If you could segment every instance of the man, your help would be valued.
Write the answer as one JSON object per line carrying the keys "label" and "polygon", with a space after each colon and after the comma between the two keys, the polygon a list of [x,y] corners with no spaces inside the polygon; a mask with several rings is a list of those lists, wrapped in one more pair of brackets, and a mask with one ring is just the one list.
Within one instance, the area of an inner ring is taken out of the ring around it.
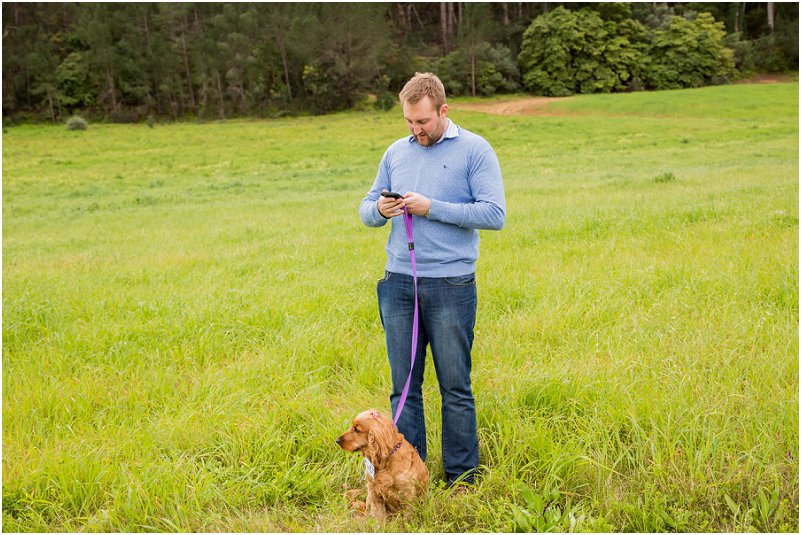
{"label": "man", "polygon": [[[475,404],[470,381],[472,349],[477,301],[475,267],[479,252],[479,229],[500,230],[505,222],[505,200],[499,163],[491,146],[481,137],[461,128],[448,119],[443,83],[432,73],[416,73],[399,94],[405,120],[411,135],[394,142],[383,156],[372,188],[360,205],[360,216],[365,225],[378,228],[393,220],[386,249],[387,259],[385,275],[377,289],[381,321],[384,327],[393,386],[390,398],[394,415],[410,371],[414,305],[414,286],[411,259],[402,215],[404,206],[412,215],[418,279],[419,313],[419,335],[410,389],[398,423],[399,430],[417,449],[422,459],[426,459],[426,438],[422,391],[426,347],[430,345],[442,400],[442,452],[444,469],[449,485],[459,481],[474,485],[479,458]],[[381,196],[382,190],[401,193],[400,200]]]}

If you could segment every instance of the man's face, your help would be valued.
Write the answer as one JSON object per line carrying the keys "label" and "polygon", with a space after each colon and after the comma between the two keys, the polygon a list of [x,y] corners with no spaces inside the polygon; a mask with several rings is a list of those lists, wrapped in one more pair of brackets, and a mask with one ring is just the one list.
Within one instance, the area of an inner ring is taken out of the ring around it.
{"label": "man's face", "polygon": [[426,96],[416,103],[412,104],[405,102],[403,105],[403,111],[407,126],[411,134],[414,135],[417,141],[420,145],[428,147],[433,145],[441,138],[445,131],[447,125],[446,120],[447,108],[447,103],[443,105],[438,113],[430,97]]}

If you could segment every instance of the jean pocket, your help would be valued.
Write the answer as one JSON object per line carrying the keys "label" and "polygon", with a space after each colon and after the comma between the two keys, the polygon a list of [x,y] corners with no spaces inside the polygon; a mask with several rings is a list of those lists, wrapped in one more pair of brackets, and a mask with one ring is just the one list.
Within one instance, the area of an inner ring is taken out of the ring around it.
{"label": "jean pocket", "polygon": [[454,277],[446,277],[445,280],[449,285],[454,286],[469,286],[475,284],[475,277],[474,273],[469,275],[460,276]]}
{"label": "jean pocket", "polygon": [[388,271],[385,271],[384,277],[378,281],[378,284],[381,284],[387,282],[391,277],[392,273]]}

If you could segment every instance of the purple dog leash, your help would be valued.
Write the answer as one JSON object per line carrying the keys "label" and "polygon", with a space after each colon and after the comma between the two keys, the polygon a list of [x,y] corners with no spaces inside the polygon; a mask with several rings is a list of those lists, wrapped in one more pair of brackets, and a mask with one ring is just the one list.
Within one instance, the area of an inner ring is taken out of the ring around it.
{"label": "purple dog leash", "polygon": [[393,423],[396,426],[404,406],[409,390],[415,361],[419,327],[418,308],[418,298],[417,275],[414,245],[412,216],[404,205],[403,212],[404,223],[406,231],[412,267],[414,283],[414,294],[415,298],[413,322],[413,326],[411,350],[411,362],[410,371],[400,399]]}

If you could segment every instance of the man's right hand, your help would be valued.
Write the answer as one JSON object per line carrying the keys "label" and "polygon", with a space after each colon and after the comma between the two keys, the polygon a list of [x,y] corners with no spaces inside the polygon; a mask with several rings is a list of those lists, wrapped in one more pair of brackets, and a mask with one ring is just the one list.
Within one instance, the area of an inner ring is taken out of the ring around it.
{"label": "man's right hand", "polygon": [[389,219],[403,214],[403,208],[406,202],[402,199],[397,199],[379,196],[377,207],[380,214],[385,218]]}

